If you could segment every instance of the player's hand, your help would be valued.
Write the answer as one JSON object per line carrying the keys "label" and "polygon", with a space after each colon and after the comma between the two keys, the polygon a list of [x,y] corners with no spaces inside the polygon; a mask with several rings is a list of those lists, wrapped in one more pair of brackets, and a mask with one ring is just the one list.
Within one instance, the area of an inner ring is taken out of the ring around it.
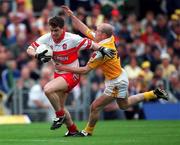
{"label": "player's hand", "polygon": [[113,58],[115,56],[116,52],[115,50],[101,46],[99,49],[99,50],[103,56],[103,57],[106,56],[110,58]]}
{"label": "player's hand", "polygon": [[36,57],[40,62],[45,63],[51,60],[51,56],[46,56],[45,54],[49,51],[47,50],[42,51],[44,52],[38,53],[35,55],[35,59]]}
{"label": "player's hand", "polygon": [[51,60],[51,56],[46,56],[42,58],[41,57],[41,62],[44,63],[46,63],[50,61]]}
{"label": "player's hand", "polygon": [[61,7],[64,11],[66,14],[66,15],[71,16],[73,15],[73,11],[70,10],[68,6],[62,5]]}

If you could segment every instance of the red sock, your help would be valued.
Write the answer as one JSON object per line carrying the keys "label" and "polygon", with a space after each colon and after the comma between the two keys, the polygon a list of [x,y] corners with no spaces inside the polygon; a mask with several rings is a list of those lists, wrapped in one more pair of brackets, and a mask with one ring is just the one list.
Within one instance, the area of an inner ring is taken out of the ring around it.
{"label": "red sock", "polygon": [[73,124],[69,127],[68,128],[69,132],[73,133],[71,132],[77,132],[78,131],[76,126],[77,125]]}
{"label": "red sock", "polygon": [[63,109],[60,110],[55,112],[57,118],[58,117],[64,116],[65,113]]}

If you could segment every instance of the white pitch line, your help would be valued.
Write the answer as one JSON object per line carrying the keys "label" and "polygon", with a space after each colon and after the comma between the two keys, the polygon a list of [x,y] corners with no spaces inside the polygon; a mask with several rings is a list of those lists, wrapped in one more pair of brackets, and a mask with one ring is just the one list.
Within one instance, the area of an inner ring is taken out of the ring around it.
{"label": "white pitch line", "polygon": [[67,142],[69,141],[62,140],[58,139],[60,140],[55,139],[57,140],[54,140],[50,139],[52,140],[42,139],[2,139],[4,140],[0,140],[0,142],[60,142],[58,143],[63,142]]}

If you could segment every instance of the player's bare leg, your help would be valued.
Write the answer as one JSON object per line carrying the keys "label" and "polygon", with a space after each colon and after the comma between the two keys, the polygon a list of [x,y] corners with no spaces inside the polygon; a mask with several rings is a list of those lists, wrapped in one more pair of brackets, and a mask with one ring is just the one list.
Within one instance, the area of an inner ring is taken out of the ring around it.
{"label": "player's bare leg", "polygon": [[120,109],[126,110],[127,109],[132,106],[144,100],[144,96],[142,92],[141,94],[134,95],[127,98],[117,98],[116,101]]}
{"label": "player's bare leg", "polygon": [[98,121],[100,112],[106,105],[112,102],[115,98],[114,98],[110,96],[104,95],[102,96],[101,96],[94,101],[93,102],[90,108],[90,113],[89,120],[84,130],[81,131],[81,133],[79,133],[79,136],[87,136],[92,135],[93,131],[97,121]]}
{"label": "player's bare leg", "polygon": [[[55,111],[56,117],[54,121],[52,126],[51,127],[52,130],[59,128],[63,123],[65,119],[65,112],[60,100],[61,98],[60,96],[62,95],[63,96],[65,91],[68,89],[68,86],[66,82],[62,77],[59,77],[47,83],[44,88],[45,93],[52,105]],[[60,93],[61,91],[61,95]]]}
{"label": "player's bare leg", "polygon": [[[121,109],[126,109],[144,100],[158,99],[161,98],[166,100],[168,99],[168,95],[164,90],[157,88],[159,89],[155,89],[155,90],[143,93],[142,93],[128,97],[122,98],[117,98],[116,100],[118,104]],[[109,96],[103,95],[94,101],[91,106],[89,121],[85,129],[80,132],[79,135],[80,136],[86,136],[91,135],[93,131],[97,121],[99,117],[99,113],[102,108],[106,105],[113,101],[115,98]]]}
{"label": "player's bare leg", "polygon": [[68,93],[63,93],[63,94],[60,92],[58,92],[58,94],[60,98],[60,104],[62,111],[63,109],[65,113],[65,117],[66,117],[64,121],[64,123],[65,123],[68,130],[68,132],[66,132],[65,136],[72,136],[77,133],[78,133],[78,130],[76,126],[72,120],[71,116],[69,112],[65,107],[65,103],[68,96]]}
{"label": "player's bare leg", "polygon": [[140,102],[145,100],[146,101],[153,99],[161,99],[168,100],[168,95],[166,91],[162,89],[158,88],[152,91],[147,92],[134,95],[127,98],[127,97],[123,99],[119,98],[116,99],[117,103],[119,106],[119,108],[126,110],[128,108]]}

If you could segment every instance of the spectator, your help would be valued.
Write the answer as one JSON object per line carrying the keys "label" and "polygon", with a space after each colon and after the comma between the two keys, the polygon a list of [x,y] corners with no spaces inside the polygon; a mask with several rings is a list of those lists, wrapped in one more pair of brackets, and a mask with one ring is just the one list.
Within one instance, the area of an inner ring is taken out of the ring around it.
{"label": "spectator", "polygon": [[177,39],[178,42],[180,38],[179,39],[180,31],[180,22],[177,23],[171,27],[170,32],[167,37],[168,43],[168,45],[171,45],[169,46],[174,45],[174,43]]}
{"label": "spectator", "polygon": [[177,72],[172,73],[169,77],[170,85],[170,91],[177,101],[180,102],[180,88],[179,90],[180,86],[180,78]]}
{"label": "spectator", "polygon": [[[152,89],[158,87],[165,89],[167,89],[167,85],[165,84],[167,84],[167,80],[164,78],[163,77],[163,69],[159,66],[157,66],[155,71],[154,74],[154,75],[151,81],[149,88]],[[153,101],[155,101],[154,99]]]}
{"label": "spectator", "polygon": [[23,109],[27,109],[28,107],[28,103],[27,105],[28,101],[28,93],[30,90],[30,89],[34,84],[34,79],[33,81],[30,77],[30,71],[28,67],[26,66],[24,66],[21,70],[21,76],[17,81],[17,90],[18,88],[20,92],[21,90],[22,98],[21,97],[23,104]]}
{"label": "spectator", "polygon": [[136,58],[131,58],[130,63],[131,64],[126,65],[124,69],[125,69],[128,75],[128,78],[131,79],[136,79],[139,75],[141,71],[141,68],[137,65],[137,61]]}
{"label": "spectator", "polygon": [[145,19],[144,17],[141,21],[141,24],[143,28],[144,29],[145,29],[147,25],[152,25],[154,27],[156,24],[156,20],[154,19],[154,15],[153,11],[148,11],[146,14]]}
{"label": "spectator", "polygon": [[147,24],[146,27],[145,31],[141,36],[142,41],[146,44],[156,44],[154,43],[160,40],[160,36],[155,32],[154,33],[153,26],[151,24]]}
{"label": "spectator", "polygon": [[[48,109],[50,109],[50,105],[51,106],[48,100],[43,91],[43,88],[45,85],[49,80],[45,79],[46,78],[41,78],[38,84],[36,84],[30,89],[29,96],[28,107],[33,110],[34,110],[29,113],[30,119],[33,121],[46,121],[47,117],[48,113],[47,115]],[[43,110],[38,110],[41,109]]]}
{"label": "spectator", "polygon": [[25,32],[27,32],[26,25],[22,23],[21,22],[21,18],[19,14],[15,13],[10,13],[9,16],[10,14],[10,19],[11,21],[9,25],[8,24],[6,32],[7,34],[8,45],[12,45],[12,44],[16,43],[16,39],[18,35],[22,35],[26,40],[27,33]]}
{"label": "spectator", "polygon": [[153,73],[150,69],[150,67],[151,65],[149,61],[144,61],[141,66],[144,72],[144,80],[146,84],[150,84],[151,81],[153,77]]}
{"label": "spectator", "polygon": [[5,47],[1,45],[0,46],[0,89],[1,91],[5,91],[5,89],[2,82],[2,73],[5,69],[6,70],[7,67],[5,63],[7,58],[7,53],[6,55]]}
{"label": "spectator", "polygon": [[7,63],[8,68],[3,71],[2,74],[2,84],[5,91],[5,93],[6,93],[8,94],[11,90],[12,92],[12,90],[15,86],[16,82],[20,77],[20,72],[17,68],[17,64],[15,60],[9,60]]}
{"label": "spectator", "polygon": [[97,28],[95,27],[97,26],[103,22],[104,21],[104,17],[101,13],[101,6],[97,4],[93,6],[92,9],[92,15],[87,17],[87,18],[86,22],[89,27],[93,29]]}
{"label": "spectator", "polygon": [[[153,56],[152,51],[152,47],[148,45],[144,45],[144,53],[138,57],[140,58],[139,59],[143,61],[141,62],[145,61],[148,61],[152,63],[154,59]],[[152,68],[153,67],[149,68],[152,69]]]}
{"label": "spectator", "polygon": [[128,15],[127,20],[127,28],[129,31],[133,31],[134,28],[137,23],[137,18],[135,14],[132,13]]}
{"label": "spectator", "polygon": [[172,64],[175,66],[176,70],[179,74],[180,76],[180,57],[176,54],[174,54],[172,58]]}
{"label": "spectator", "polygon": [[137,63],[138,64],[136,65],[141,64],[141,58],[136,56],[136,49],[131,45],[133,44],[129,44],[125,46],[127,47],[126,48],[127,54],[125,55],[127,55],[125,59],[121,61],[124,61],[122,62],[123,66],[125,66],[129,64],[130,64],[131,59],[136,59]]}
{"label": "spectator", "polygon": [[11,2],[7,1],[1,1],[0,4],[0,18],[1,16],[8,17],[10,10],[11,12],[11,7],[10,6]]}
{"label": "spectator", "polygon": [[48,24],[48,20],[50,15],[50,11],[49,10],[45,8],[44,10],[43,8],[42,15],[37,19],[36,24],[36,28],[37,26],[39,33],[40,31],[40,35],[43,35],[49,31]]}
{"label": "spectator", "polygon": [[178,55],[180,58],[180,41],[178,39],[174,41],[172,45],[174,52],[174,54]]}
{"label": "spectator", "polygon": [[141,38],[137,36],[136,38],[135,36],[132,46],[133,44],[133,46],[136,50],[136,56],[138,57],[144,54],[145,49],[145,45],[141,39]]}
{"label": "spectator", "polygon": [[40,71],[38,67],[37,60],[35,59],[33,59],[28,62],[27,66],[30,70],[30,76],[33,80],[37,81],[40,77]]}
{"label": "spectator", "polygon": [[157,47],[151,47],[153,48],[152,52],[153,58],[151,62],[152,65],[151,70],[154,72],[159,64],[161,63],[161,55],[160,50],[157,49]]}
{"label": "spectator", "polygon": [[119,33],[119,43],[132,42],[131,35],[130,37],[130,32],[127,28],[127,26],[126,22],[122,22],[121,29]]}
{"label": "spectator", "polygon": [[116,40],[119,35],[121,28],[122,27],[120,22],[122,18],[121,14],[120,13],[117,9],[113,9],[111,12],[111,17],[110,24],[112,24],[113,25],[115,29],[114,30],[114,31],[115,38]]}
{"label": "spectator", "polygon": [[17,57],[21,55],[19,54],[25,52],[28,45],[27,46],[26,40],[23,34],[18,34],[20,35],[17,35],[16,39],[16,43],[12,44],[14,45],[9,46],[9,50],[12,52],[13,58],[19,58]]}
{"label": "spectator", "polygon": [[156,45],[160,51],[161,55],[163,53],[167,53],[167,51],[168,47],[166,38],[162,37],[160,37],[160,41],[157,42]]}
{"label": "spectator", "polygon": [[161,56],[162,63],[159,65],[162,69],[163,74],[163,78],[168,78],[172,73],[176,71],[175,66],[169,62],[171,61],[170,58],[169,54],[165,53],[164,52]]}
{"label": "spectator", "polygon": [[166,39],[169,33],[169,30],[167,21],[167,17],[164,15],[159,14],[157,17],[157,24],[154,29],[156,33],[157,33],[162,37],[166,37]]}

